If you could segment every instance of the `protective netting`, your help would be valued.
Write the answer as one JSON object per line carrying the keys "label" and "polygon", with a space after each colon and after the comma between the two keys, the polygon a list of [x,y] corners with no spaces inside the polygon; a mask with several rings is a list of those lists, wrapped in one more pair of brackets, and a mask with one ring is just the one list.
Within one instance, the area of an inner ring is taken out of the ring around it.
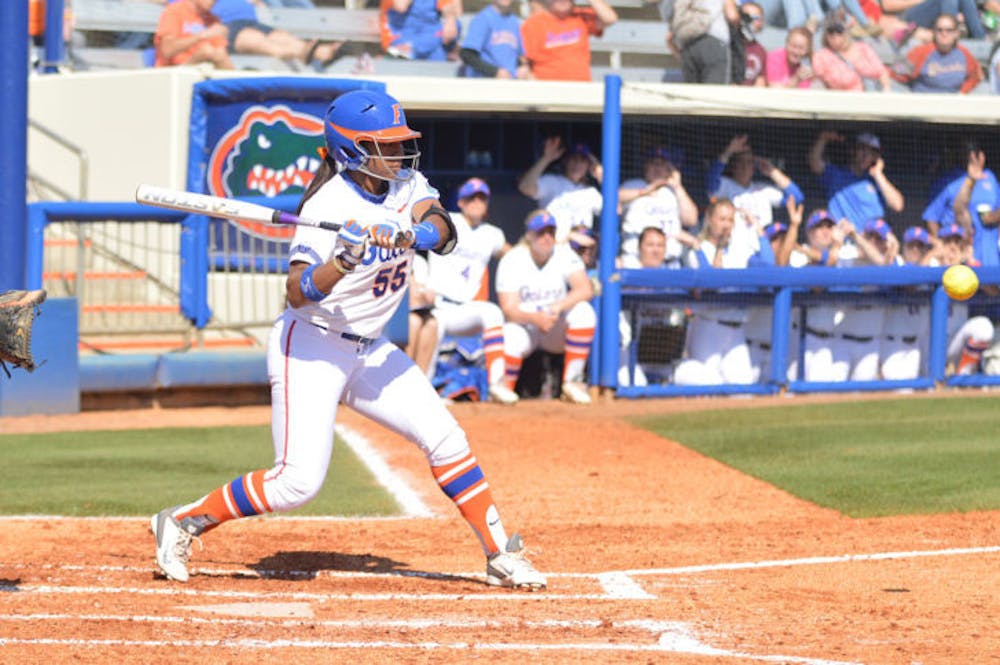
{"label": "protective netting", "polygon": [[[956,218],[952,206],[975,155],[1000,157],[1000,137],[986,128],[915,121],[873,121],[767,117],[748,108],[742,117],[623,115],[621,127],[620,266],[632,269],[655,266],[667,268],[639,281],[623,274],[618,384],[625,394],[656,394],[660,392],[771,391],[779,388],[838,389],[854,383],[925,386],[944,380],[961,383],[959,376],[987,377],[1000,374],[992,329],[1000,319],[994,269],[1000,264],[996,227],[983,224],[979,214],[1000,207],[997,182],[987,166],[971,190],[970,219]],[[959,260],[975,265],[985,284],[967,304],[938,297],[941,268]],[[712,220],[731,201],[731,224]],[[796,215],[801,215],[787,244],[783,240]],[[789,198],[801,205],[801,213],[787,207]],[[753,276],[767,273],[769,277],[757,285]],[[809,283],[802,283],[802,270],[810,271]]]}

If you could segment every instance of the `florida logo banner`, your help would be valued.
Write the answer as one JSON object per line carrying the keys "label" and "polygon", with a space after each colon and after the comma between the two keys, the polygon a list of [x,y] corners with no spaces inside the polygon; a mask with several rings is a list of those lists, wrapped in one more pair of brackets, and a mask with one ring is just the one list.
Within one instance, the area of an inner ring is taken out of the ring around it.
{"label": "florida logo banner", "polygon": [[[239,197],[291,195],[301,196],[321,164],[317,149],[323,145],[323,116],[326,105],[305,103],[294,107],[283,102],[249,106],[234,103],[213,108],[208,120],[207,145],[210,151],[206,171],[206,189],[212,196]],[[211,247],[218,263],[219,253],[275,252],[287,255],[287,244],[294,232],[293,228],[276,227],[249,221],[212,220]],[[269,247],[278,242],[282,247]]]}

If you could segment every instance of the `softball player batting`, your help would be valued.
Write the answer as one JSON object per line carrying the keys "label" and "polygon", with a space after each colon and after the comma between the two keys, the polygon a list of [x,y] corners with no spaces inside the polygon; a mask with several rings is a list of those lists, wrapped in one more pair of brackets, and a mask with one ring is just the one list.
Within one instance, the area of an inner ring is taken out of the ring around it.
{"label": "softball player batting", "polygon": [[549,211],[535,210],[526,220],[525,241],[506,254],[498,265],[496,289],[501,308],[507,320],[504,329],[508,389],[513,389],[517,381],[523,360],[539,347],[553,353],[565,352],[561,398],[574,403],[589,404],[591,400],[583,381],[585,364],[589,355],[596,322],[596,314],[589,301],[593,298],[593,288],[581,259],[566,243],[556,244],[556,219]]}
{"label": "softball player batting", "polygon": [[417,169],[419,154],[415,140],[422,135],[408,127],[403,110],[395,98],[379,91],[355,90],[335,98],[324,119],[326,147],[322,165],[302,198],[300,212],[313,218],[345,220],[338,234],[299,226],[291,244],[286,288],[289,305],[275,323],[268,344],[268,368],[272,392],[272,426],[275,466],[247,473],[188,504],[165,509],[151,519],[158,567],[169,579],[187,581],[191,539],[229,520],[298,507],[316,496],[328,471],[339,401],[414,442],[425,453],[435,479],[474,530],[487,557],[486,580],[489,585],[533,589],[545,588],[546,580],[525,558],[519,535],[508,538],[483,473],[462,432],[423,373],[404,352],[382,335],[382,330],[405,295],[415,249],[447,254],[454,249],[456,235],[449,216],[438,201],[438,193]]}
{"label": "softball player batting", "polygon": [[447,255],[431,254],[429,258],[430,273],[429,284],[437,295],[433,315],[438,321],[438,344],[448,335],[464,336],[482,333],[490,399],[503,404],[515,404],[519,396],[505,385],[503,314],[497,304],[484,300],[475,300],[484,283],[490,259],[504,255],[510,248],[501,229],[486,222],[490,190],[486,182],[478,178],[470,178],[459,190],[458,201],[462,214],[454,216],[452,220],[457,233],[458,241],[455,251]]}

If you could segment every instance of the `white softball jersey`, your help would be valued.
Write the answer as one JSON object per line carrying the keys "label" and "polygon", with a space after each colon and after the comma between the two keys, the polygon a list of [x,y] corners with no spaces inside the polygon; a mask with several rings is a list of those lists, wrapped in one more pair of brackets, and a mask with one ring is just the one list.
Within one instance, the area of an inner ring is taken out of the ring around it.
{"label": "white softball jersey", "polygon": [[[680,259],[684,247],[674,237],[682,228],[678,201],[675,192],[664,185],[651,194],[639,197],[631,202],[625,207],[621,230],[621,254],[623,267],[636,269],[641,267],[639,260],[639,241],[642,231],[649,227],[659,228],[667,235],[665,263],[673,263]],[[622,189],[643,189],[648,185],[644,179],[631,179],[622,184]]]}
{"label": "white softball jersey", "polygon": [[439,300],[443,298],[455,303],[465,303],[471,301],[479,291],[491,258],[501,251],[506,241],[502,230],[491,224],[484,222],[475,227],[470,226],[464,216],[454,212],[451,217],[457,232],[457,244],[451,253],[443,256],[431,252],[429,256],[430,276],[429,286],[438,294]]}
{"label": "white softball jersey", "polygon": [[574,183],[564,176],[556,174],[543,174],[537,181],[537,198],[539,206],[547,210],[555,217],[557,222],[556,237],[557,242],[562,243],[566,241],[571,230],[578,226],[593,227],[594,217],[600,214],[603,203],[602,195],[598,189],[590,185]]}
{"label": "white softball jersey", "polygon": [[[290,309],[293,316],[323,328],[373,338],[378,338],[406,293],[414,250],[388,249],[369,246],[363,260],[352,273],[345,275],[322,301]],[[391,182],[385,197],[377,197],[365,192],[339,174],[321,187],[305,204],[302,211],[303,217],[343,223],[355,219],[365,228],[386,221],[405,231],[412,228],[411,216],[414,204],[427,199],[438,199],[439,195],[422,174],[416,172],[410,180],[403,182]],[[288,260],[317,264],[327,262],[333,255],[337,233],[310,227],[296,227]]]}
{"label": "white softball jersey", "polygon": [[772,184],[758,181],[751,182],[746,188],[727,176],[722,176],[719,189],[713,194],[714,198],[726,198],[733,202],[737,212],[733,233],[739,240],[759,249],[759,238],[753,225],[753,220],[746,218],[745,212],[758,220],[765,227],[773,222],[773,208],[781,205],[784,197],[782,191]]}
{"label": "white softball jersey", "polygon": [[518,292],[520,299],[520,310],[527,312],[538,311],[563,299],[568,292],[567,283],[570,275],[578,271],[585,271],[585,267],[579,256],[566,245],[556,245],[553,254],[543,266],[538,266],[532,258],[528,246],[522,243],[510,251],[499,262],[496,275],[496,289],[498,293]]}

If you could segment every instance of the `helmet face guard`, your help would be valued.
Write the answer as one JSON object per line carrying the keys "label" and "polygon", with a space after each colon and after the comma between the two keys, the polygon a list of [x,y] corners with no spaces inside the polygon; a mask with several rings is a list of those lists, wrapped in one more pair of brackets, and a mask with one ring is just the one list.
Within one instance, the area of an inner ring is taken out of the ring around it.
{"label": "helmet face guard", "polygon": [[[355,140],[355,148],[361,157],[360,162],[355,170],[376,178],[389,181],[406,181],[413,177],[419,166],[420,151],[415,138],[392,142],[378,141],[365,136],[361,136]],[[385,155],[382,147],[399,144],[402,152],[398,155]]]}
{"label": "helmet face guard", "polygon": [[[324,125],[324,131],[328,152],[343,168],[361,172],[384,181],[404,181],[410,179],[418,168],[420,152],[415,141],[422,135],[408,127],[402,107],[396,99],[380,91],[362,89],[348,92],[337,97],[328,108]],[[398,144],[399,148],[387,149]]]}

